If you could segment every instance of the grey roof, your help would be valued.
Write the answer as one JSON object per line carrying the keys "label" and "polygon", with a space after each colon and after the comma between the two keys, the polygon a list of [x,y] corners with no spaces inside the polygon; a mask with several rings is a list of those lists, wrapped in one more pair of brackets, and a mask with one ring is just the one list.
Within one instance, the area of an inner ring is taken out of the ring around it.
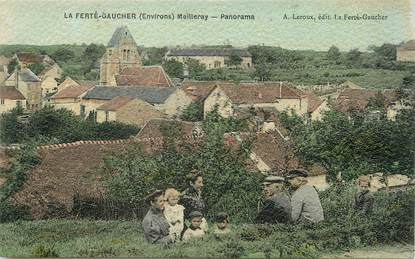
{"label": "grey roof", "polygon": [[26,68],[18,72],[19,76],[19,80],[21,80],[27,82],[39,82],[41,81],[30,69]]}
{"label": "grey roof", "polygon": [[121,40],[125,39],[128,43],[133,44],[136,46],[138,45],[136,43],[130,32],[126,26],[122,26],[117,28],[112,36],[112,37],[108,43],[107,47],[114,47],[119,45],[121,41]]}
{"label": "grey roof", "polygon": [[82,98],[87,99],[91,99],[110,100],[118,96],[131,97],[140,99],[152,104],[162,103],[177,89],[172,87],[156,87],[130,86],[126,87],[116,86],[118,87],[110,86],[97,86],[90,91]]}
{"label": "grey roof", "polygon": [[225,56],[236,55],[242,57],[251,57],[252,55],[245,49],[224,48],[218,49],[211,48],[199,49],[195,49],[191,48],[193,49],[174,49],[170,50],[167,54],[167,56]]}

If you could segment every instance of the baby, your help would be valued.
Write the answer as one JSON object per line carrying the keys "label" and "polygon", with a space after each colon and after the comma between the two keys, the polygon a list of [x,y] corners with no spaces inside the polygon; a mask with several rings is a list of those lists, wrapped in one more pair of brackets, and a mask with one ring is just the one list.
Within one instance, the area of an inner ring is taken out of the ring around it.
{"label": "baby", "polygon": [[215,219],[216,223],[216,226],[213,232],[216,236],[217,235],[229,234],[231,231],[229,227],[229,217],[227,213],[222,212],[217,214]]}
{"label": "baby", "polygon": [[179,241],[182,232],[184,227],[184,207],[178,204],[180,193],[173,188],[170,188],[165,191],[165,199],[164,214],[170,226],[169,231],[170,229],[170,237],[173,242]]}
{"label": "baby", "polygon": [[183,240],[185,241],[194,238],[201,238],[205,233],[205,232],[201,227],[203,219],[203,215],[201,212],[197,211],[194,211],[189,214],[190,221],[191,219],[191,224],[189,228],[185,231],[183,235]]}

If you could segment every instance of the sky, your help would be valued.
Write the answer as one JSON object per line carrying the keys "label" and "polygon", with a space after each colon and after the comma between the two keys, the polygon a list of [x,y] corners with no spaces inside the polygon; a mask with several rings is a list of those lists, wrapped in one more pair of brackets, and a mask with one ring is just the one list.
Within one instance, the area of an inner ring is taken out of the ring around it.
{"label": "sky", "polygon": [[[229,44],[240,47],[259,44],[275,46],[291,49],[303,49],[326,50],[334,44],[344,51],[355,48],[365,50],[371,45],[380,45],[384,43],[391,43],[395,44],[415,38],[415,1],[407,0],[267,0],[258,1],[254,0],[200,0],[134,0],[64,0],[0,0],[0,44],[28,44],[39,45],[97,43],[107,44],[116,27],[127,25],[138,45],[151,46],[174,46]],[[77,13],[95,13],[99,14],[106,13],[135,13],[138,17],[139,13],[156,14],[171,14],[175,17],[179,14],[202,14],[210,17],[206,20],[152,19],[148,20],[132,19],[86,19],[64,18]],[[362,14],[387,16],[386,20],[334,20],[334,14],[343,18],[345,14],[364,16]],[[228,20],[220,19],[221,14],[243,14],[254,15],[255,20]],[[294,16],[314,16],[316,20],[291,19]],[[328,14],[331,20],[318,20],[319,14]],[[210,16],[219,16],[215,19]]]}

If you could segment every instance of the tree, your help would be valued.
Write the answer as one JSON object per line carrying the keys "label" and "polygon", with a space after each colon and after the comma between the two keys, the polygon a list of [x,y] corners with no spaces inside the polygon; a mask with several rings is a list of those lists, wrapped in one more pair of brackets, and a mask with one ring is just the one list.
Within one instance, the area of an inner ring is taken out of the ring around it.
{"label": "tree", "polygon": [[383,59],[391,61],[395,61],[396,59],[396,45],[390,44],[385,43],[379,47],[374,46],[370,46],[369,49],[374,51],[375,54]]}
{"label": "tree", "polygon": [[51,57],[56,61],[61,62],[67,62],[73,60],[75,57],[75,53],[71,50],[65,48],[61,48],[52,53]]}
{"label": "tree", "polygon": [[184,64],[174,59],[171,60],[166,61],[163,63],[163,67],[168,75],[171,77],[179,78],[183,78],[184,76]]}
{"label": "tree", "polygon": [[189,77],[193,79],[198,79],[199,76],[200,78],[201,73],[202,73],[206,70],[206,66],[203,64],[199,62],[199,60],[189,58],[186,62],[187,69],[189,73]]}
{"label": "tree", "polygon": [[45,65],[44,65],[41,63],[34,63],[29,65],[28,64],[28,68],[35,74],[38,75],[45,69]]}
{"label": "tree", "polygon": [[360,63],[360,59],[361,53],[357,48],[350,50],[347,54],[347,59],[350,65],[354,66],[358,66]]}
{"label": "tree", "polygon": [[243,59],[239,56],[235,54],[231,54],[228,59],[225,60],[225,64],[228,66],[236,66],[236,67],[240,65],[242,63]]}
{"label": "tree", "polygon": [[82,55],[82,57],[83,61],[89,64],[93,64],[96,61],[102,57],[106,50],[105,46],[101,44],[96,44],[92,43],[87,46]]}
{"label": "tree", "polygon": [[340,56],[341,54],[339,50],[336,46],[334,46],[334,45],[330,47],[327,53],[327,57],[328,59],[333,61],[337,63],[339,62]]}
{"label": "tree", "polygon": [[255,71],[252,75],[253,78],[257,78],[261,81],[265,81],[270,80],[271,76],[271,67],[269,64],[263,63],[261,63],[255,66]]}
{"label": "tree", "polygon": [[203,107],[203,101],[199,100],[198,101],[192,102],[189,106],[184,109],[182,116],[181,114],[181,119],[185,121],[190,121],[194,122],[198,121],[202,121],[203,119],[204,112]]}
{"label": "tree", "polygon": [[2,143],[10,144],[11,143],[20,143],[28,138],[27,133],[26,125],[19,120],[19,118],[23,113],[23,109],[21,106],[17,106],[10,111],[0,115],[0,139]]}
{"label": "tree", "polygon": [[8,73],[11,74],[15,71],[16,67],[18,69],[20,69],[19,64],[16,58],[13,58],[8,65]]}

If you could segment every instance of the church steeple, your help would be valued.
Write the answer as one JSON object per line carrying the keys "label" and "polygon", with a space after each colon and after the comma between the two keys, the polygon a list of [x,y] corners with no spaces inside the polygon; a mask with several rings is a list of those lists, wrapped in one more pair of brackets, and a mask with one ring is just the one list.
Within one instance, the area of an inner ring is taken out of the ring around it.
{"label": "church steeple", "polygon": [[115,79],[115,75],[119,74],[124,68],[133,68],[141,66],[141,60],[138,51],[138,47],[135,41],[130,32],[126,26],[123,26],[116,29],[108,43],[106,51],[101,60],[100,75],[100,85],[111,85],[116,86]]}

